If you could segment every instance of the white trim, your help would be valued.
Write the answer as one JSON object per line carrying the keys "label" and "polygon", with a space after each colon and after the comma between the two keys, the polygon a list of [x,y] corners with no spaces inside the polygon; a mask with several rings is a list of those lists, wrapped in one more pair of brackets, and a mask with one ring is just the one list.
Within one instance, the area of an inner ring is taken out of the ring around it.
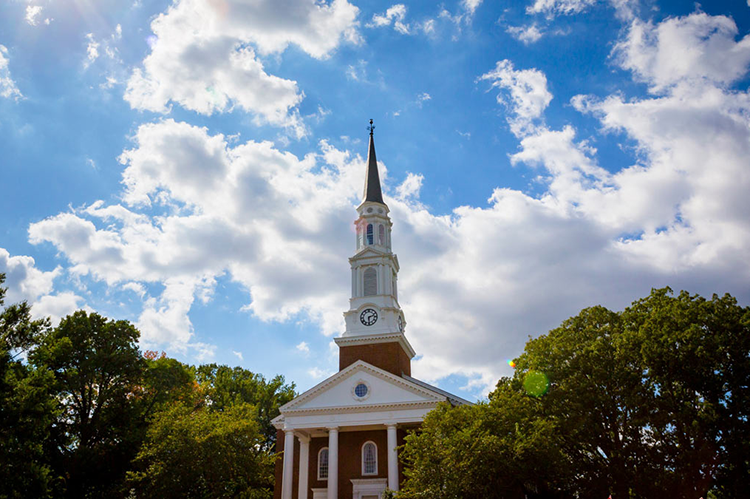
{"label": "white trim", "polygon": [[317,481],[328,481],[328,476],[330,469],[330,453],[328,453],[327,458],[327,462],[326,477],[321,477],[320,470],[321,472],[321,454],[324,450],[328,451],[329,448],[327,446],[322,448],[318,451],[316,469]]}
{"label": "white trim", "polygon": [[378,478],[372,479],[351,479],[353,487],[353,499],[360,499],[367,496],[374,495],[381,499],[383,493],[387,487],[387,479],[383,478]]}
{"label": "white trim", "polygon": [[[376,476],[378,473],[378,449],[377,444],[373,441],[369,440],[362,445],[360,454],[361,456],[361,476]],[[374,447],[375,467],[374,472],[366,472],[365,465],[365,448],[368,444],[372,444]]]}
{"label": "white trim", "polygon": [[416,383],[407,380],[382,369],[376,367],[362,360],[359,360],[300,395],[280,408],[281,415],[287,414],[306,401],[312,398],[319,393],[339,383],[348,378],[353,371],[366,371],[394,384],[430,398],[436,401],[442,401],[447,400],[445,396],[434,391],[423,387]]}

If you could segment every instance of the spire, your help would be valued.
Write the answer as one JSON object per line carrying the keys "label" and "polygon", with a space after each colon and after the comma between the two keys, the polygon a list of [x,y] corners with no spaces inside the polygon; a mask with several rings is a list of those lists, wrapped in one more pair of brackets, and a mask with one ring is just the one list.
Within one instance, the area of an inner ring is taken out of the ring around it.
{"label": "spire", "polygon": [[364,201],[375,202],[385,204],[382,197],[381,187],[380,183],[373,136],[374,129],[373,120],[370,118],[370,125],[368,129],[370,132],[369,146],[365,184],[364,193]]}

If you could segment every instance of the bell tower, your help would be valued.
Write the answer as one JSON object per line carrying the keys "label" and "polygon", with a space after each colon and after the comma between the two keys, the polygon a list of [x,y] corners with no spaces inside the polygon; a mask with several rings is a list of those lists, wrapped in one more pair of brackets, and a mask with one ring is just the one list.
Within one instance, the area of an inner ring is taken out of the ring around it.
{"label": "bell tower", "polygon": [[374,125],[370,119],[370,132],[363,201],[357,208],[358,218],[354,223],[356,230],[355,254],[349,259],[352,275],[352,288],[349,310],[344,313],[346,329],[343,335],[335,340],[340,349],[340,370],[357,361],[362,360],[397,375],[410,374],[410,360],[416,355],[405,336],[406,320],[398,302],[397,279],[399,268],[398,258],[392,251],[391,230],[392,226],[387,205],[383,201],[374,143]]}

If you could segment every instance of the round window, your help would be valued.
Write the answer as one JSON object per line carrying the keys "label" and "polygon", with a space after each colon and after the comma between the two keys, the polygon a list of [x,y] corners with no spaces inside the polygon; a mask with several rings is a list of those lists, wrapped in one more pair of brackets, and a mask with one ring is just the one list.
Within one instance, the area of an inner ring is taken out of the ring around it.
{"label": "round window", "polygon": [[366,396],[368,392],[368,386],[363,383],[359,383],[355,388],[354,392],[357,397],[362,398]]}

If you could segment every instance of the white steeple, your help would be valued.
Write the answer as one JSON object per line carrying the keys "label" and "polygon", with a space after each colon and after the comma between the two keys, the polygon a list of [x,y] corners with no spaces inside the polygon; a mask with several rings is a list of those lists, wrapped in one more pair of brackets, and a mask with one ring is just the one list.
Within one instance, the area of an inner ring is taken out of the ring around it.
{"label": "white steeple", "polygon": [[349,259],[352,273],[352,288],[349,311],[345,312],[346,330],[341,339],[359,337],[363,340],[370,337],[376,341],[382,341],[386,335],[393,341],[398,341],[405,345],[405,349],[413,355],[413,351],[403,335],[406,325],[403,313],[398,302],[397,281],[399,266],[397,256],[392,252],[391,235],[392,223],[389,216],[389,210],[382,197],[374,144],[372,120],[371,121],[364,199],[357,209],[359,217],[354,223],[356,228],[356,239],[355,254]]}

